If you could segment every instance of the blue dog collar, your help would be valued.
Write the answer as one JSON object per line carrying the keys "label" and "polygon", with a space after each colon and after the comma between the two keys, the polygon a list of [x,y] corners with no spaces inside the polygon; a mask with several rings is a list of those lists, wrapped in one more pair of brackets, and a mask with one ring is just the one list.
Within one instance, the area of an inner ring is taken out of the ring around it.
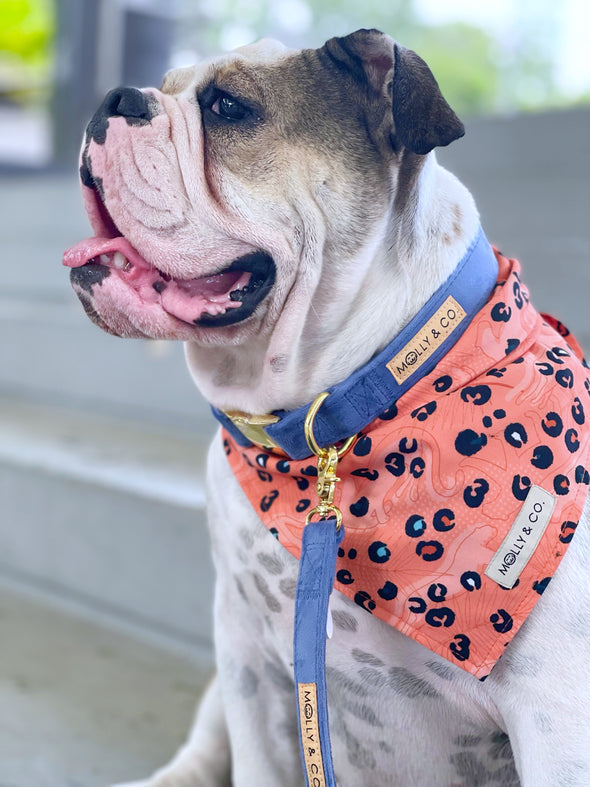
{"label": "blue dog collar", "polygon": [[[389,345],[367,364],[340,383],[327,390],[330,394],[317,416],[315,427],[318,445],[334,445],[359,431],[389,408],[420,379],[432,371],[438,362],[461,337],[473,318],[489,299],[497,280],[498,264],[491,246],[481,229],[453,273]],[[304,435],[303,422],[310,407],[306,405],[291,411],[275,411],[276,421],[264,427],[264,433],[290,458],[298,460],[308,457],[310,453]],[[239,445],[246,447],[253,444],[227,415],[216,408],[212,408],[213,414]]]}

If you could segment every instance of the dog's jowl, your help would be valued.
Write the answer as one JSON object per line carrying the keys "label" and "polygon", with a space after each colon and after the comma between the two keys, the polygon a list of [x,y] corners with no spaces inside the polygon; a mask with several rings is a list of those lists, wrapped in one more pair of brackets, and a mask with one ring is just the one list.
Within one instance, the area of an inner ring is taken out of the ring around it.
{"label": "dog's jowl", "polygon": [[[65,252],[72,284],[91,320],[115,336],[183,340],[191,376],[222,424],[208,459],[211,538],[216,569],[215,610],[216,676],[204,697],[185,747],[143,787],[294,787],[317,784],[350,787],[542,787],[590,785],[590,536],[587,499],[590,481],[590,376],[577,343],[561,323],[534,310],[518,263],[489,246],[468,189],[436,162],[435,149],[458,140],[465,132],[423,60],[378,31],[359,31],[314,50],[294,51],[268,39],[206,63],[168,73],[160,89],[117,88],[108,94],[87,127],[79,168],[85,205],[95,235]],[[315,654],[311,681],[296,676],[309,652]],[[319,531],[327,532],[330,548],[316,547]],[[322,711],[326,675],[328,715]]]}

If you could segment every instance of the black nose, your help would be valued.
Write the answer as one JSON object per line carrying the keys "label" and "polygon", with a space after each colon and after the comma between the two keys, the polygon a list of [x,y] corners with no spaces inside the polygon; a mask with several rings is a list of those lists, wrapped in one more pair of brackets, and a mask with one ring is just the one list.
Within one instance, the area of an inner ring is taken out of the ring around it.
{"label": "black nose", "polygon": [[120,87],[108,92],[102,103],[87,126],[87,141],[93,139],[99,144],[104,144],[108,125],[108,119],[112,117],[124,117],[128,125],[144,125],[150,122],[156,113],[154,105],[156,100],[135,88],[125,87]]}

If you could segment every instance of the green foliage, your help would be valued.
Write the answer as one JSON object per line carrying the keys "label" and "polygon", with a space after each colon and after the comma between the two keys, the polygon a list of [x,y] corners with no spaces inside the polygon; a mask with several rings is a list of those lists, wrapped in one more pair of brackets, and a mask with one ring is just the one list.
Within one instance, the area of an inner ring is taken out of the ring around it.
{"label": "green foliage", "polygon": [[48,82],[55,24],[53,3],[49,0],[0,0],[0,93],[20,97],[24,94],[32,92]]}

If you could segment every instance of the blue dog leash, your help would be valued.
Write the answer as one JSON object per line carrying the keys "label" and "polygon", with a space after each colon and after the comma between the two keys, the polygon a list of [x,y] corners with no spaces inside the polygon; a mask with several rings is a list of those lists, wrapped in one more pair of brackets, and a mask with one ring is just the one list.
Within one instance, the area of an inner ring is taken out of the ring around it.
{"label": "blue dog leash", "polygon": [[348,438],[339,450],[334,446],[322,448],[318,446],[313,433],[313,424],[318,411],[329,394],[321,393],[309,409],[303,425],[308,446],[317,457],[318,473],[316,489],[319,499],[318,505],[308,513],[303,534],[295,603],[294,644],[294,668],[297,699],[301,758],[308,787],[336,787],[332,760],[329,727],[325,669],[326,629],[330,597],[334,583],[338,549],[344,537],[341,512],[333,502],[335,485],[339,480],[336,474],[339,459],[350,449],[357,437]]}
{"label": "blue dog leash", "polygon": [[344,536],[344,527],[337,528],[337,521],[334,517],[307,524],[303,533],[295,607],[294,646],[294,667],[297,698],[301,756],[307,787],[335,787],[329,729],[325,669],[326,627],[330,594],[333,588],[338,547]]}

